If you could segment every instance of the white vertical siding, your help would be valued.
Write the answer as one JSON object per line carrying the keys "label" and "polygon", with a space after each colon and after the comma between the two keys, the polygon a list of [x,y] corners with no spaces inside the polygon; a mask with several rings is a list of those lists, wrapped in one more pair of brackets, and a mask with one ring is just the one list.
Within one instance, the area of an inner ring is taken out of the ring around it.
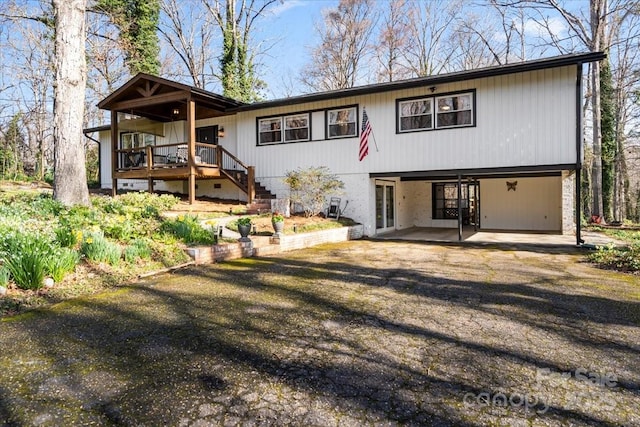
{"label": "white vertical siding", "polygon": [[325,115],[324,111],[316,111],[311,113],[311,117],[312,131],[311,138],[313,141],[324,140],[326,131]]}
{"label": "white vertical siding", "polygon": [[230,115],[228,116],[223,116],[209,119],[205,119],[196,121],[196,128],[217,125],[219,129],[224,128],[224,136],[219,139],[218,143],[230,152],[235,153],[237,152],[238,140],[236,125],[236,115]]}
{"label": "white vertical siding", "polygon": [[[238,156],[248,164],[255,165],[257,177],[275,177],[297,167],[328,166],[335,173],[341,174],[501,167],[566,164],[575,163],[575,67],[557,68],[439,85],[433,95],[466,90],[476,89],[476,127],[396,134],[396,100],[401,98],[432,95],[428,87],[352,97],[238,113]],[[324,128],[324,118],[320,110],[354,104],[359,106],[358,127],[362,118],[362,108],[366,107],[373,129],[368,156],[360,163],[357,158],[359,139],[317,140],[319,128]],[[299,111],[319,111],[311,114],[313,141],[307,142],[261,146],[256,145],[256,117],[273,116],[295,113]]]}
{"label": "white vertical siding", "polygon": [[99,143],[100,157],[100,188],[112,188],[112,184],[111,141],[111,136],[110,131],[101,131],[99,134],[100,145]]}

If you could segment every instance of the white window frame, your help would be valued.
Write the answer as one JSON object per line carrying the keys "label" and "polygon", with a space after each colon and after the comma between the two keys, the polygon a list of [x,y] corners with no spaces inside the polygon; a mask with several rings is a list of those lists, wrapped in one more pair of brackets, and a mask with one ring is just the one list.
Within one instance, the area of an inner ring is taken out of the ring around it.
{"label": "white window frame", "polygon": [[[299,113],[297,114],[288,115],[283,117],[284,126],[284,130],[283,137],[285,143],[296,142],[300,142],[309,141],[311,132],[310,121],[309,113]],[[307,134],[306,138],[288,139],[287,131],[294,131],[301,129],[307,129]],[[299,118],[305,121],[306,125],[307,126],[290,127],[289,119]]]}
{"label": "white window frame", "polygon": [[[344,107],[327,110],[326,119],[327,124],[326,131],[326,138],[329,139],[350,138],[358,136],[358,113],[357,106],[351,106],[347,107]],[[331,133],[331,127],[333,126],[346,125],[347,130],[350,124],[353,124],[353,133],[348,134],[344,134],[332,136]],[[335,115],[336,119],[339,116],[338,111],[349,111],[348,115],[349,121],[343,122],[338,122],[336,121],[332,123],[332,113],[336,113]],[[353,117],[353,121],[349,120]]]}
{"label": "white window frame", "polygon": [[[123,149],[140,148],[144,147],[148,145],[156,145],[156,136],[152,134],[141,132],[134,132],[128,131],[120,133],[120,148]],[[127,139],[129,139],[129,146],[126,146],[125,141]]]}
{"label": "white window frame", "polygon": [[[461,92],[463,93],[458,93],[435,97],[435,105],[437,106],[435,114],[435,125],[436,129],[443,129],[474,126],[474,92]],[[469,117],[469,122],[467,123],[448,125],[439,125],[439,121],[438,118],[446,114],[463,113],[468,111]],[[468,108],[458,108],[456,109],[452,108],[452,103],[442,103],[439,101],[443,100],[457,98],[461,98],[464,97],[469,97],[469,103]],[[448,109],[443,108],[448,106]]]}
{"label": "white window frame", "polygon": [[[420,98],[403,100],[398,102],[398,130],[400,133],[420,131],[430,130],[434,129],[434,101],[433,97],[427,97],[425,98]],[[421,116],[430,116],[429,127],[403,128],[402,126],[403,118],[423,117]],[[403,115],[403,106],[407,104],[424,103],[425,101],[428,106],[428,111],[424,112],[418,112],[411,114]]]}
{"label": "white window frame", "polygon": [[[266,118],[262,118],[258,119],[258,145],[266,145],[277,144],[282,143],[283,139],[283,134],[282,117],[270,117]],[[261,134],[272,133],[275,132],[280,132],[280,139],[266,142],[262,142]],[[276,129],[271,129],[263,131],[262,126],[263,122],[267,122],[271,124],[279,123],[279,127]]]}

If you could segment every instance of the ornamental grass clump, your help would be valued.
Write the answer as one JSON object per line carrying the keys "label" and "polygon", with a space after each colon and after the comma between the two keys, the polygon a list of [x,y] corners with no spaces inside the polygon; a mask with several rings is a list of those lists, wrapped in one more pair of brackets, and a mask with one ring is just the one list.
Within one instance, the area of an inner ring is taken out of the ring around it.
{"label": "ornamental grass clump", "polygon": [[140,239],[136,239],[126,246],[123,253],[125,261],[129,263],[133,263],[140,259],[149,259],[151,256],[151,250],[148,243],[144,240]]}
{"label": "ornamental grass clump", "polygon": [[67,274],[74,271],[76,266],[80,260],[80,256],[77,251],[66,248],[60,248],[51,256],[49,258],[46,265],[46,269],[48,273],[55,282],[61,282]]}
{"label": "ornamental grass clump", "polygon": [[6,289],[8,285],[10,278],[10,273],[6,266],[0,266],[0,287],[4,288]]}
{"label": "ornamental grass clump", "polygon": [[76,245],[78,241],[78,237],[79,233],[74,232],[72,228],[66,225],[62,225],[54,229],[55,240],[61,247],[66,248],[70,248]]}
{"label": "ornamental grass clump", "polygon": [[162,231],[172,234],[177,237],[186,244],[215,244],[215,237],[213,231],[203,227],[197,216],[189,215],[181,215],[173,219],[166,220],[161,227]]}
{"label": "ornamental grass clump", "polygon": [[121,259],[122,253],[121,249],[118,245],[107,240],[101,232],[89,232],[84,234],[80,248],[80,252],[89,260],[95,262],[105,262],[111,265],[117,265]]}
{"label": "ornamental grass clump", "polygon": [[17,287],[26,290],[35,290],[40,289],[43,285],[43,281],[47,271],[47,264],[52,251],[51,245],[48,241],[41,237],[28,234],[25,235],[15,234],[9,242],[5,241],[5,245],[9,248],[4,263]]}

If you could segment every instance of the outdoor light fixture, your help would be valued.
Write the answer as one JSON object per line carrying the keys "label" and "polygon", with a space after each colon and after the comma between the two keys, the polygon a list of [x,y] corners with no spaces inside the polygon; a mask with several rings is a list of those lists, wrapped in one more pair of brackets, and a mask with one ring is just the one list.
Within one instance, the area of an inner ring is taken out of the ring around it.
{"label": "outdoor light fixture", "polygon": [[218,132],[218,136],[219,138],[223,138],[225,136],[225,132],[224,127],[219,127]]}
{"label": "outdoor light fixture", "polygon": [[174,108],[172,112],[173,116],[177,116],[175,117],[179,116],[180,112],[180,110],[176,108]]}

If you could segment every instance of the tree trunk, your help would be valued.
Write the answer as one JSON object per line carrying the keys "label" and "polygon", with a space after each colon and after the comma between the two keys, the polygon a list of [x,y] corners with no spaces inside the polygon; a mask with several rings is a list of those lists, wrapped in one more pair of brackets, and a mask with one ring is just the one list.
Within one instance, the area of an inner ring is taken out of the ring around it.
{"label": "tree trunk", "polygon": [[599,81],[600,65],[598,61],[591,64],[592,68],[592,112],[593,134],[593,160],[591,172],[592,204],[591,214],[600,218],[603,214],[602,183],[602,164],[601,141],[601,131],[600,86]]}
{"label": "tree trunk", "polygon": [[82,127],[83,123],[86,76],[85,41],[86,41],[85,20],[86,0],[53,0],[55,16],[55,62],[54,105],[54,131],[53,135],[54,147],[54,198],[68,206],[79,204],[90,205],[86,176],[85,155]]}
{"label": "tree trunk", "polygon": [[[600,75],[601,67],[598,61],[591,63],[592,97],[593,148],[593,161],[591,173],[592,177],[591,187],[592,191],[592,210],[591,215],[599,218],[603,220],[602,175],[602,147],[601,116]],[[606,11],[606,0],[591,0],[590,5],[591,44],[590,49],[591,52],[597,52],[602,48],[605,29]]]}

